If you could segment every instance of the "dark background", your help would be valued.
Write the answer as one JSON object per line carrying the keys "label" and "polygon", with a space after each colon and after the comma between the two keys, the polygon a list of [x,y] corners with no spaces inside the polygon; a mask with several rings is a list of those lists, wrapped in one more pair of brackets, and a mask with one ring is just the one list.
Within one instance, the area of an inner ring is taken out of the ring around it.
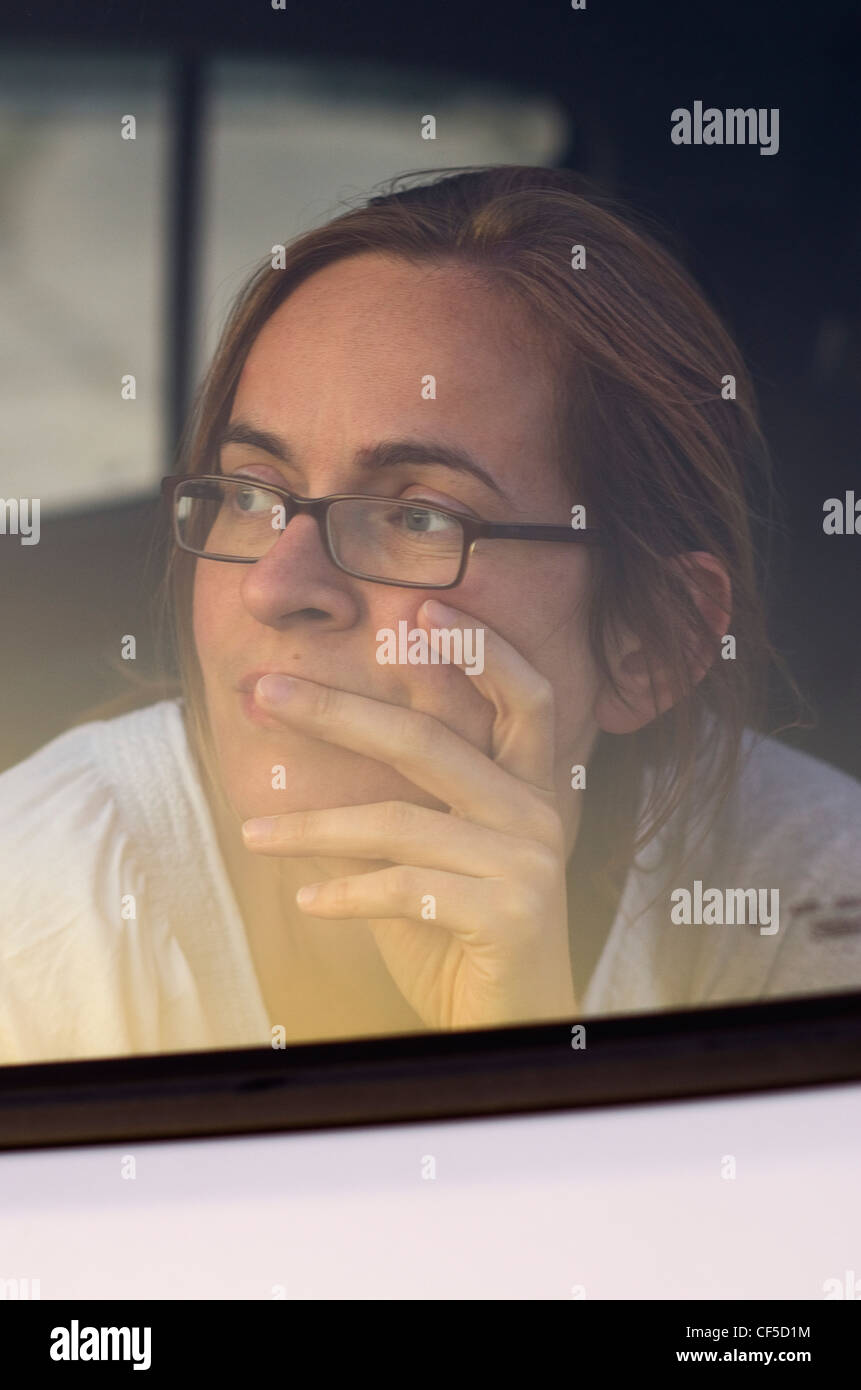
{"label": "dark background", "polygon": [[[861,350],[858,80],[861,20],[855,0],[792,7],[749,0],[713,4],[588,1],[585,12],[560,3],[423,5],[291,3],[285,12],[272,10],[268,0],[76,3],[72,5],[26,4],[0,19],[4,50],[169,54],[174,58],[169,212],[171,253],[164,284],[164,351],[171,383],[165,455],[153,472],[171,472],[173,450],[194,384],[189,327],[196,308],[190,248],[195,230],[199,124],[205,119],[206,63],[212,56],[242,52],[379,61],[427,68],[426,112],[450,74],[474,75],[553,95],[571,114],[573,136],[562,163],[578,168],[666,224],[681,255],[734,331],[753,373],[792,537],[773,583],[771,633],[813,706],[815,726],[783,737],[861,778],[861,535],[827,537],[822,532],[823,501],[853,488],[860,497]],[[155,485],[150,500],[43,520],[40,546],[27,547],[0,536],[1,768],[18,761],[65,727],[76,714],[126,688],[121,675],[105,663],[118,631],[136,633],[144,670],[151,643],[153,572],[145,560],[157,512]],[[754,147],[675,147],[669,139],[670,111],[700,99],[705,105],[780,108],[780,152],[766,157]]]}

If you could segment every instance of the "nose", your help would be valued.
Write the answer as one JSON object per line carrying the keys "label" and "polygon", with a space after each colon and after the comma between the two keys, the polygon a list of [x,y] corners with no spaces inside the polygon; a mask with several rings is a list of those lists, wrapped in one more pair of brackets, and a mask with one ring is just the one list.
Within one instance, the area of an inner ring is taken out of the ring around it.
{"label": "nose", "polygon": [[348,628],[357,620],[358,606],[349,578],[332,563],[327,554],[318,522],[313,517],[299,514],[291,518],[267,553],[253,564],[246,567],[241,590],[243,602],[253,617],[269,626],[284,627],[308,620],[331,629]]}

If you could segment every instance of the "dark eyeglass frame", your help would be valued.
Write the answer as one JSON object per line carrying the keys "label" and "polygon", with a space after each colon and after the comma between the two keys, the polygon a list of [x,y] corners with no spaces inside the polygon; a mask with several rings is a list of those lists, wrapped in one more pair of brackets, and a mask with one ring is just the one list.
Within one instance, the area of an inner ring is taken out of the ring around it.
{"label": "dark eyeglass frame", "polygon": [[[417,499],[414,501],[368,494],[334,494],[314,499],[302,498],[275,484],[243,476],[220,474],[171,474],[161,479],[161,495],[170,504],[175,540],[180,549],[199,558],[216,560],[225,563],[255,564],[260,557],[225,556],[202,552],[183,543],[180,537],[176,507],[176,493],[183,482],[235,482],[263,490],[286,502],[293,510],[290,520],[298,513],[305,513],[316,520],[327,557],[336,568],[356,578],[395,587],[413,587],[423,589],[446,589],[455,587],[461,582],[475,544],[480,539],[503,539],[576,543],[595,546],[603,543],[603,537],[598,528],[576,528],[544,524],[519,524],[497,523],[465,516],[461,513]],[[410,508],[423,508],[451,518],[461,526],[463,535],[462,555],[456,578],[444,585],[378,578],[350,568],[336,558],[329,535],[328,511],[335,502],[354,501],[378,501]]]}

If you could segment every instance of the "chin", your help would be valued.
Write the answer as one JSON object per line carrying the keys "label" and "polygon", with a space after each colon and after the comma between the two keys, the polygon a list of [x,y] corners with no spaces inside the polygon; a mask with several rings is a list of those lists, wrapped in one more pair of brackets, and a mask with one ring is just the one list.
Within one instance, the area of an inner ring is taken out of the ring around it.
{"label": "chin", "polygon": [[[351,752],[317,744],[315,751],[274,751],[267,755],[256,750],[253,758],[237,760],[234,751],[222,764],[229,794],[242,819],[310,810],[323,810],[399,799],[435,809],[449,808],[384,764]],[[259,775],[249,777],[249,765],[253,760]],[[283,766],[283,776],[276,770]],[[279,775],[284,785],[278,786]]]}

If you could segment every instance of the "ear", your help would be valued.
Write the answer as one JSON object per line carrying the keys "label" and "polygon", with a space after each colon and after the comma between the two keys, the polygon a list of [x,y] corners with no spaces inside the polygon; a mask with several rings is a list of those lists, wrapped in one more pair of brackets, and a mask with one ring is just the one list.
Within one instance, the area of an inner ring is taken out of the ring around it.
{"label": "ear", "polygon": [[[599,691],[594,708],[595,719],[599,727],[606,732],[620,734],[633,732],[649,723],[676,703],[682,692],[675,688],[671,671],[652,666],[651,678],[642,642],[635,634],[627,632],[609,653],[610,667],[621,694],[617,695],[608,684]],[[670,562],[681,574],[690,595],[709,627],[714,641],[691,634],[690,673],[693,684],[699,684],[717,655],[717,642],[728,630],[732,604],[732,585],[723,563],[707,552],[688,552]]]}

